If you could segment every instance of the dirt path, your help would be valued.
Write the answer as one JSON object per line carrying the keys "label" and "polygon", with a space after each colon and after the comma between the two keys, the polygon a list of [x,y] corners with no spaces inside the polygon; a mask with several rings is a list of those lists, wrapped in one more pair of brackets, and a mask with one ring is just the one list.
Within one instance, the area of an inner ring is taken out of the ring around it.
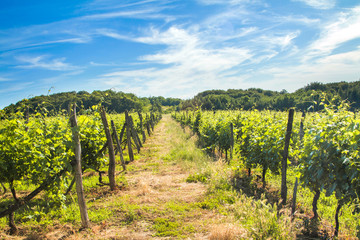
{"label": "dirt path", "polygon": [[165,116],[163,120],[157,125],[153,135],[148,138],[141,151],[140,158],[128,165],[128,171],[125,176],[127,183],[126,189],[120,190],[105,198],[95,206],[104,207],[113,215],[110,220],[105,221],[95,226],[90,230],[72,235],[65,239],[185,239],[219,239],[215,235],[226,235],[230,228],[232,232],[235,227],[231,224],[232,220],[228,217],[223,216],[214,211],[202,208],[201,204],[206,193],[207,186],[201,183],[187,183],[186,179],[189,175],[189,171],[182,165],[173,160],[166,160],[173,149],[177,137],[170,128],[176,127],[181,128],[169,116]]}

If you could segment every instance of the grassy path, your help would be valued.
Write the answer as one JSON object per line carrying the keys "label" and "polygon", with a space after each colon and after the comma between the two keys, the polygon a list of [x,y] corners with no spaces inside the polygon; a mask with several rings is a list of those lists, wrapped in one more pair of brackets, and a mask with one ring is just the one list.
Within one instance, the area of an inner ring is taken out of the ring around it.
{"label": "grassy path", "polygon": [[[164,116],[163,120],[156,126],[154,134],[147,140],[138,159],[128,165],[128,171],[122,179],[124,188],[113,193],[107,193],[106,196],[94,202],[89,208],[89,212],[99,209],[106,209],[102,214],[108,214],[108,217],[94,225],[91,230],[69,233],[64,239],[199,239],[232,239],[231,236],[242,232],[236,228],[232,218],[223,215],[214,210],[204,208],[203,204],[207,189],[206,185],[199,183],[187,183],[186,180],[195,167],[192,161],[207,161],[206,157],[195,145],[194,139],[184,132],[179,125],[168,116]],[[46,236],[51,239],[51,233]],[[60,235],[52,233],[54,237]]]}

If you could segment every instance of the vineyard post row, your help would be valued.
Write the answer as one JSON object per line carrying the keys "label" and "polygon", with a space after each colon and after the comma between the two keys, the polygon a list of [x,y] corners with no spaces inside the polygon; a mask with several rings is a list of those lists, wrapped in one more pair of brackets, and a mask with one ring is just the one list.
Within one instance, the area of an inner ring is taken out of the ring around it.
{"label": "vineyard post row", "polygon": [[[119,139],[114,121],[115,120],[111,120],[112,134],[110,131],[106,115],[104,108],[101,108],[101,114],[102,120],[107,140],[104,146],[108,146],[109,158],[109,168],[108,173],[111,191],[116,189],[115,176],[115,150],[120,154],[120,158],[122,166],[124,171],[126,170],[126,164],[123,155],[123,150],[128,149],[128,153],[130,162],[134,161],[133,144],[136,148],[139,154],[142,144],[138,132],[135,128],[133,119],[126,109],[125,114],[125,121],[122,128]],[[150,136],[152,132],[148,126],[152,126],[152,130],[154,130],[154,126],[161,120],[161,116],[157,116],[153,113],[151,113],[149,118],[147,114],[145,124],[149,128],[148,135]],[[140,131],[143,137],[143,143],[146,139],[146,134],[143,128],[142,114],[139,111],[138,114],[140,121]],[[126,130],[125,148],[120,147],[123,142],[122,140],[125,130]],[[113,141],[117,142],[116,143],[116,149],[114,146]]]}
{"label": "vineyard post row", "polygon": [[[289,109],[289,113],[287,123],[287,127],[285,137],[285,142],[282,157],[281,166],[281,173],[282,177],[281,186],[281,194],[282,202],[281,204],[285,205],[287,198],[287,187],[286,182],[287,168],[288,154],[294,116],[294,109]],[[176,120],[181,122],[181,126],[188,125],[193,125],[192,130],[199,135],[200,135],[199,127],[201,119],[200,111],[198,111],[197,114],[194,111],[193,114],[194,121],[192,124],[191,115],[187,112],[180,117],[180,120],[176,118],[176,111],[174,115],[173,115]],[[228,130],[225,124],[225,131],[229,130],[229,134],[225,137],[229,139],[229,146],[224,148],[225,152],[225,160],[229,163],[233,158],[234,142],[234,123],[230,120]],[[222,143],[218,142],[218,146],[221,152],[221,144]],[[230,159],[228,159],[228,153],[227,155],[229,149]],[[221,139],[226,142],[227,139]],[[303,119],[305,113],[303,111]],[[265,177],[263,174],[263,180]]]}
{"label": "vineyard post row", "polygon": [[[324,103],[324,111],[310,113],[306,128],[304,126],[305,113],[299,120],[300,128],[295,130],[288,138],[285,133],[290,133],[284,123],[285,117],[277,113],[272,116],[271,111],[243,111],[233,114],[234,111],[204,112],[198,111],[191,114],[187,112],[173,114],[174,118],[183,126],[188,125],[199,136],[199,140],[204,149],[213,154],[216,149],[221,152],[231,150],[231,137],[229,123],[234,123],[237,154],[239,158],[249,170],[249,176],[253,167],[262,166],[262,172],[263,187],[265,187],[265,175],[267,170],[277,173],[287,168],[281,168],[281,160],[287,159],[285,155],[285,138],[291,139],[289,157],[294,165],[302,186],[307,188],[314,193],[312,204],[314,216],[310,220],[318,222],[317,203],[321,192],[325,192],[326,197],[333,195],[337,201],[334,236],[338,236],[339,230],[339,214],[341,207],[347,204],[359,205],[360,187],[360,156],[359,152],[360,138],[360,122],[353,112],[349,111],[349,104],[343,102],[338,105]],[[297,184],[295,184],[293,196],[296,197]],[[283,203],[286,203],[285,197],[282,193]],[[360,229],[358,225],[358,236],[360,236]],[[293,205],[297,202],[294,198]],[[351,214],[356,214],[356,209]],[[295,211],[293,207],[292,211],[293,215]]]}
{"label": "vineyard post row", "polygon": [[[127,112],[125,121],[119,139],[115,127],[114,121],[112,119],[113,132],[110,133],[104,109],[100,109],[104,131],[108,132],[105,144],[101,143],[99,135],[101,131],[95,117],[82,116],[81,122],[85,127],[78,125],[76,117],[76,105],[72,110],[69,106],[69,119],[72,135],[63,120],[48,119],[42,114],[38,114],[30,121],[26,110],[24,122],[20,118],[4,119],[0,128],[0,142],[1,147],[0,164],[13,167],[0,169],[1,176],[0,181],[6,194],[5,182],[10,186],[14,203],[10,202],[5,210],[0,211],[0,218],[9,216],[9,224],[12,234],[17,232],[14,220],[14,213],[26,205],[43,190],[50,191],[57,191],[56,196],[61,188],[55,185],[64,183],[67,176],[66,171],[76,173],[65,195],[69,192],[76,179],[76,186],[81,214],[83,227],[88,227],[89,223],[81,181],[81,173],[87,169],[93,169],[99,173],[99,182],[102,184],[100,167],[102,163],[99,159],[103,156],[106,148],[112,145],[113,150],[119,152],[122,165],[125,171],[125,162],[122,155],[122,138],[126,128],[128,136],[125,140],[131,153],[133,142],[139,151],[142,144],[131,116]],[[145,135],[143,124],[147,128],[149,136],[154,129],[154,125],[160,121],[162,115],[151,113],[143,123],[141,113],[139,113],[141,135]],[[32,184],[37,188],[23,198],[17,198],[14,181],[28,185]],[[109,182],[115,185],[111,190],[116,189],[115,177],[115,162],[109,161]],[[109,151],[109,158],[115,161],[114,151]],[[115,149],[112,142],[114,138],[117,144]],[[38,168],[46,167],[47,171]],[[89,142],[96,143],[93,147]],[[13,147],[19,151],[12,151]],[[147,139],[143,136],[143,142]],[[85,147],[83,152],[81,147]]]}

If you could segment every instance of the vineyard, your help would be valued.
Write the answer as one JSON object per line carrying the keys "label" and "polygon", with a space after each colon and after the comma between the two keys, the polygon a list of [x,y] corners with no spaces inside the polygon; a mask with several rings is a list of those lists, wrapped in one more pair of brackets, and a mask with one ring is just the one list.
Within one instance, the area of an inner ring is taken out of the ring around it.
{"label": "vineyard", "polygon": [[[324,104],[324,112],[297,113],[293,116],[294,111],[290,110],[289,115],[285,112],[263,111],[234,111],[200,112],[202,111],[176,113],[172,115],[183,126],[189,126],[198,137],[201,147],[215,158],[222,158],[241,172],[246,170],[246,174],[251,178],[252,170],[261,172],[262,188],[266,189],[266,178],[268,171],[273,175],[281,175],[281,196],[276,202],[280,207],[286,205],[292,209],[291,214],[292,218],[295,219],[298,211],[297,206],[303,204],[301,200],[297,205],[296,195],[304,195],[313,194],[311,205],[313,214],[309,223],[316,227],[324,216],[318,213],[318,203],[321,193],[326,197],[323,201],[327,202],[329,208],[323,209],[325,215],[333,213],[334,236],[338,236],[340,223],[339,217],[342,210],[348,214],[344,220],[347,227],[351,226],[351,230],[354,234],[360,230],[359,206],[360,180],[360,157],[359,153],[360,133],[360,119],[352,112],[348,111],[349,107],[345,102],[338,106]],[[287,168],[289,164],[291,178],[287,180]],[[286,197],[293,194],[292,203]],[[298,184],[303,188],[297,193]],[[286,186],[291,184],[292,188]]]}
{"label": "vineyard", "polygon": [[[171,115],[182,127],[181,131],[173,133],[178,126],[166,115],[164,122],[160,113],[141,113],[109,114],[99,105],[78,115],[76,106],[54,117],[41,112],[31,116],[22,112],[0,121],[0,181],[3,189],[0,202],[1,231],[12,236],[25,234],[22,226],[36,224],[41,226],[56,225],[53,220],[66,216],[62,221],[86,229],[95,224],[106,230],[106,223],[109,217],[118,224],[117,228],[128,228],[135,232],[145,229],[146,237],[131,238],[109,237],[109,239],[144,239],[162,237],[201,239],[265,239],[269,238],[292,239],[296,237],[341,238],[360,238],[360,212],[359,199],[360,187],[359,130],[360,118],[344,103],[337,106],[325,104],[322,112],[297,112],[292,109],[287,112],[263,111],[197,111],[175,112]],[[151,140],[159,121],[167,138]],[[147,173],[131,186],[131,178],[140,172]],[[176,177],[174,185],[167,177],[162,184],[155,184],[167,175]],[[82,239],[97,238],[93,226],[93,233],[82,234]],[[172,148],[161,155],[156,152],[165,145]],[[115,205],[109,214],[104,206],[106,202]],[[140,188],[142,192],[130,195],[132,188]],[[222,231],[210,226],[224,226],[226,222],[226,229]],[[150,140],[159,142],[153,146],[145,146]],[[164,190],[167,197],[158,197]],[[115,220],[117,215],[122,215],[121,220]],[[184,196],[193,196],[190,201]],[[88,213],[87,205],[92,207]],[[174,199],[166,200],[171,195]],[[64,236],[58,239],[69,239]]]}
{"label": "vineyard", "polygon": [[[32,200],[43,191],[45,192],[45,202],[48,208],[56,208],[62,206],[72,188],[76,182],[76,189],[81,215],[82,227],[89,227],[89,221],[84,196],[82,182],[82,174],[86,171],[92,171],[98,173],[98,185],[108,185],[112,191],[118,187],[115,178],[115,153],[119,154],[122,167],[125,172],[126,164],[135,160],[133,148],[139,152],[143,142],[154,130],[154,126],[161,120],[161,115],[153,113],[147,114],[144,119],[140,112],[132,116],[127,112],[123,114],[112,114],[107,117],[104,108],[99,105],[94,107],[84,115],[76,116],[76,104],[73,109],[69,110],[69,115],[59,115],[55,117],[47,117],[46,113],[38,113],[30,118],[27,111],[24,118],[21,113],[1,121],[0,134],[0,179],[4,196],[1,201],[0,218],[8,217],[9,230],[12,235],[18,232],[14,216],[17,211],[31,211]],[[27,217],[40,217],[46,213],[41,210],[32,211]],[[102,175],[106,173],[104,169],[108,166],[109,179],[104,183]],[[35,204],[42,205],[41,200],[37,199]],[[124,149],[129,155],[124,157]],[[11,197],[7,197],[7,192],[11,192]]]}

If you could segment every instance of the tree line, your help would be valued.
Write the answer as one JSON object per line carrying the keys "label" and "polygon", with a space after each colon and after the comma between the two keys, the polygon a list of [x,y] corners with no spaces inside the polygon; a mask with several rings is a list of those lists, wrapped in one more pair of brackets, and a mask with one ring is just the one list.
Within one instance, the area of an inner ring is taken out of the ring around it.
{"label": "tree line", "polygon": [[299,110],[308,110],[315,111],[322,110],[323,106],[320,103],[321,97],[324,92],[329,99],[333,99],[336,95],[335,101],[339,103],[344,100],[348,101],[351,104],[349,109],[353,111],[360,108],[360,81],[354,82],[342,82],[325,84],[318,82],[314,82],[292,93],[288,93],[286,90],[278,91],[265,90],[258,88],[252,88],[245,90],[238,89],[220,90],[210,90],[199,93],[194,98],[180,102],[179,110],[187,110],[200,108],[203,110],[230,110],[239,109],[248,110],[253,109],[262,110],[266,109],[283,111],[291,108],[295,108]]}
{"label": "tree line", "polygon": [[81,111],[85,111],[95,105],[101,103],[109,112],[120,113],[133,110],[138,111],[161,111],[162,106],[173,107],[170,109],[185,110],[194,110],[200,108],[203,110],[230,110],[239,109],[248,110],[253,109],[262,110],[266,109],[283,111],[292,108],[315,111],[322,110],[323,106],[319,104],[323,93],[330,99],[335,99],[339,103],[344,100],[350,102],[350,110],[353,111],[360,108],[360,81],[353,82],[342,82],[325,84],[318,82],[314,82],[290,94],[286,90],[278,91],[265,90],[258,88],[250,88],[246,90],[239,89],[219,90],[209,90],[199,93],[191,99],[183,100],[179,98],[166,98],[161,96],[155,97],[138,97],[134,94],[130,93],[118,92],[111,90],[101,91],[97,90],[90,93],[86,91],[76,91],[37,96],[32,98],[23,100],[4,108],[5,114],[11,114],[28,107],[30,115],[40,109],[40,107],[44,108],[51,114],[56,115],[57,112],[67,109],[70,103],[75,103],[80,107]]}
{"label": "tree line", "polygon": [[133,110],[138,112],[157,111],[161,110],[161,106],[178,106],[182,99],[175,98],[153,97],[144,97],[142,98],[138,97],[134,94],[121,92],[117,92],[113,90],[100,91],[96,90],[91,93],[84,91],[75,92],[75,91],[38,96],[28,99],[21,100],[15,104],[11,104],[3,109],[6,115],[10,115],[19,111],[23,111],[24,108],[29,108],[29,115],[38,112],[41,107],[41,111],[46,110],[49,115],[56,115],[57,113],[65,110],[68,111],[68,107],[71,103],[75,103],[79,108],[80,114],[88,110],[93,106],[97,105],[100,103],[111,113],[122,113]]}

